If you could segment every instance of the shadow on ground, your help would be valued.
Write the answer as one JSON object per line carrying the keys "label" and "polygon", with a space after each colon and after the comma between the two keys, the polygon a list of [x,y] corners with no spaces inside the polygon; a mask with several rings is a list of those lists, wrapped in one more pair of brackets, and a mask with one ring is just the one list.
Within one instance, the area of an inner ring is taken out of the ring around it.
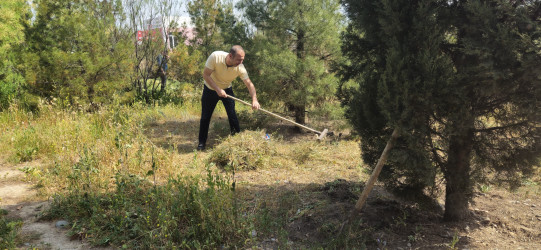
{"label": "shadow on ground", "polygon": [[[459,248],[470,248],[470,239],[466,237],[457,237],[467,226],[469,230],[475,230],[481,226],[478,215],[474,214],[468,220],[457,223],[443,223],[441,209],[424,209],[417,203],[398,200],[379,186],[373,190],[361,214],[354,218],[352,223],[346,226],[341,230],[344,223],[348,220],[363,187],[362,183],[339,179],[323,184],[300,184],[292,183],[269,186],[241,186],[238,190],[240,199],[247,201],[245,210],[258,210],[263,219],[259,219],[257,228],[264,230],[258,236],[261,248],[270,249],[290,248],[294,249],[305,248],[335,248],[402,249],[418,248],[425,249],[437,249],[448,248],[451,244]],[[281,221],[282,225],[265,225],[265,213],[275,221]],[[284,231],[280,232],[279,227],[283,227]]]}
{"label": "shadow on ground", "polygon": [[[198,144],[199,122],[198,118],[193,120],[177,121],[168,121],[148,124],[145,128],[145,134],[155,145],[165,149],[172,149],[181,154],[193,153]],[[248,126],[244,127],[241,120],[241,130],[263,130],[271,136],[276,137],[291,143],[302,141],[316,140],[317,136],[315,133],[304,130],[299,131],[295,126],[279,121],[274,122],[262,127],[258,127]],[[221,143],[223,139],[230,135],[230,129],[227,117],[214,117],[210,125],[207,143],[207,149],[212,149]],[[348,139],[348,135],[344,136],[340,133],[327,134],[326,140],[341,140]]]}

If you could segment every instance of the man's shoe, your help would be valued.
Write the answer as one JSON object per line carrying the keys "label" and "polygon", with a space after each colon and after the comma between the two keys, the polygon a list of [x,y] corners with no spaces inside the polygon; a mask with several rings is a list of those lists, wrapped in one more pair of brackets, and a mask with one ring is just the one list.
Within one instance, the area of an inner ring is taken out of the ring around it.
{"label": "man's shoe", "polygon": [[204,151],[205,149],[205,144],[200,143],[197,147],[197,150],[200,151]]}

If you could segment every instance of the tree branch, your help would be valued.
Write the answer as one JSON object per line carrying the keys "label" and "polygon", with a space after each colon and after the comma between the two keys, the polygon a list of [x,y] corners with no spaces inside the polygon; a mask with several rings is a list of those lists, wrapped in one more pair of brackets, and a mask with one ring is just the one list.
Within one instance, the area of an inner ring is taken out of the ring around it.
{"label": "tree branch", "polygon": [[527,123],[527,121],[522,121],[524,122],[521,122],[504,126],[493,127],[481,129],[476,129],[472,131],[474,132],[490,132],[496,130],[504,129],[514,127],[523,125]]}

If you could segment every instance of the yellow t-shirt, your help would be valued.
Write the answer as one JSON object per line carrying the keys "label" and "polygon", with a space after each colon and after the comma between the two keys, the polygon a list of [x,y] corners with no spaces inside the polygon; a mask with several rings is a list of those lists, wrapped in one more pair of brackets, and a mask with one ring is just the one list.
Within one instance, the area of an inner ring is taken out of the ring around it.
{"label": "yellow t-shirt", "polygon": [[[222,51],[214,51],[209,57],[206,62],[205,67],[214,70],[211,75],[211,77],[219,88],[225,89],[231,87],[231,83],[236,77],[240,76],[242,80],[248,79],[249,77],[245,68],[242,63],[235,67],[227,67],[226,62],[226,57],[229,53]],[[204,80],[205,85],[212,90],[212,87]]]}

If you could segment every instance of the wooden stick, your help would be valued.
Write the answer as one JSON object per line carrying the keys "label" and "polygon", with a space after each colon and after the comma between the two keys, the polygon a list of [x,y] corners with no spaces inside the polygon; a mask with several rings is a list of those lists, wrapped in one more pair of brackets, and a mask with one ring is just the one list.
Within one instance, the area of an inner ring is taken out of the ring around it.
{"label": "wooden stick", "polygon": [[377,163],[375,168],[372,173],[362,192],[360,197],[355,206],[355,214],[360,212],[370,193],[388,157],[390,151],[393,146],[399,133],[399,129],[395,128],[384,149]]}
{"label": "wooden stick", "polygon": [[[294,124],[300,127],[315,133],[319,134],[321,135],[317,138],[320,139],[322,139],[319,137],[324,137],[327,133],[328,130],[326,128],[325,130],[321,132],[303,125],[286,118],[266,110],[262,108],[259,109],[259,110],[282,120],[284,120]],[[240,102],[249,106],[252,106],[252,104],[232,96],[227,95],[229,96],[228,97],[236,101]]]}
{"label": "wooden stick", "polygon": [[351,211],[350,215],[346,221],[342,223],[341,228],[340,226],[339,234],[341,234],[344,228],[354,221],[355,216],[360,213],[374,185],[388,157],[389,153],[393,146],[399,133],[399,129],[395,128],[382,153],[377,163],[375,168],[372,173],[362,192],[360,197],[357,202],[354,209]]}

